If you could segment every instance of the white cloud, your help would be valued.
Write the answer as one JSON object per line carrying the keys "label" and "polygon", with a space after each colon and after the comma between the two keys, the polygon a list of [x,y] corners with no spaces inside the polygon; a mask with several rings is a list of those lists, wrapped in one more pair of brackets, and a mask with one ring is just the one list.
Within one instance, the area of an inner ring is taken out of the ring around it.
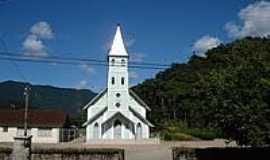
{"label": "white cloud", "polygon": [[142,62],[145,57],[145,55],[141,53],[131,53],[130,56],[130,61],[133,62]]}
{"label": "white cloud", "polygon": [[46,39],[50,39],[54,37],[54,35],[51,27],[47,22],[43,21],[39,22],[33,25],[30,30],[31,33],[39,37],[39,38]]}
{"label": "white cloud", "polygon": [[221,42],[218,38],[207,36],[209,35],[207,35],[202,37],[194,43],[192,47],[192,51],[193,51],[197,54],[195,55],[201,56],[205,56],[205,52],[210,49],[217,47]]}
{"label": "white cloud", "polygon": [[43,40],[47,39],[51,39],[54,38],[54,35],[50,26],[47,22],[41,21],[42,22],[38,22],[31,27],[30,32],[24,41],[22,45],[23,45],[24,54],[36,57],[43,57],[48,55],[47,51],[47,47],[45,45]]}
{"label": "white cloud", "polygon": [[90,65],[86,64],[82,64],[81,66],[80,64],[81,69],[87,74],[94,73],[95,72],[94,67],[93,69]]}
{"label": "white cloud", "polygon": [[138,73],[133,71],[130,71],[129,73],[129,77],[135,79],[139,77]]}
{"label": "white cloud", "polygon": [[25,55],[38,56],[47,56],[47,53],[45,48],[46,48],[43,43],[36,35],[30,35],[32,34],[28,35],[24,42],[23,43],[23,48],[25,51]]}
{"label": "white cloud", "polygon": [[239,18],[242,23],[242,25],[237,24],[233,22],[228,22],[225,26],[225,30],[228,32],[229,36],[235,38],[249,36],[255,36],[264,37],[268,35],[270,35],[270,2],[264,1],[260,1],[249,5],[238,13]]}
{"label": "white cloud", "polygon": [[76,88],[79,89],[85,89],[87,87],[88,83],[86,80],[81,80],[77,86]]}

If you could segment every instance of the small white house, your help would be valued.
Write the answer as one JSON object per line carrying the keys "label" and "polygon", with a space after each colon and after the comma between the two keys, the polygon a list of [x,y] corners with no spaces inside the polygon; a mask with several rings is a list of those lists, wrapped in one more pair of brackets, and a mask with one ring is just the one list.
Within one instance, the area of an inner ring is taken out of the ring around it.
{"label": "small white house", "polygon": [[[65,112],[53,110],[43,110],[35,109],[29,111],[28,116],[28,135],[32,135],[32,143],[58,143],[63,140],[62,129],[66,124],[67,120],[67,115]],[[13,142],[15,136],[23,136],[24,132],[24,109],[16,110],[6,109],[4,110],[0,110],[0,142]]]}
{"label": "small white house", "polygon": [[150,129],[148,128],[154,126],[146,119],[146,112],[151,110],[129,87],[128,78],[128,64],[129,56],[127,51],[123,40],[120,26],[118,24],[116,31],[112,44],[111,48],[108,54],[108,64],[107,87],[100,93],[89,102],[84,108],[87,112],[87,121],[82,125],[86,126],[86,141],[89,142],[92,140],[101,139],[105,140],[109,139],[148,139],[150,134]]}

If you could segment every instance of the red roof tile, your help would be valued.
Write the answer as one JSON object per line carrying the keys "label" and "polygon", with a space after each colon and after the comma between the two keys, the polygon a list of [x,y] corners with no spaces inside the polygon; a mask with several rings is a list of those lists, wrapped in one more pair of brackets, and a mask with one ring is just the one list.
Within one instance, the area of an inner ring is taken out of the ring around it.
{"label": "red roof tile", "polygon": [[[28,126],[31,127],[62,127],[66,124],[68,115],[64,112],[59,110],[53,110],[35,109],[31,109],[28,113]],[[0,126],[10,126],[23,127],[24,123],[24,110],[22,109],[16,110],[6,109],[2,109],[4,110],[0,110]]]}

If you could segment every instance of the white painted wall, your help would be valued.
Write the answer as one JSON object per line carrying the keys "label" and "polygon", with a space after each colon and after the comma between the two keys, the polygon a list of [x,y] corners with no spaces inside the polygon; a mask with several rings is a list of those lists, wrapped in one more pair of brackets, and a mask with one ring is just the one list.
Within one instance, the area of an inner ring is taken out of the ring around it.
{"label": "white painted wall", "polygon": [[15,127],[10,127],[8,128],[8,132],[3,132],[3,127],[0,127],[0,142],[13,142],[14,140],[14,136],[16,136],[17,132],[17,128]]}
{"label": "white painted wall", "polygon": [[[59,143],[60,139],[60,129],[58,128],[51,128],[51,136],[46,136],[46,137],[38,135],[38,128],[31,128],[30,133],[33,137],[32,138],[32,142],[35,143]],[[0,127],[0,142],[12,142],[14,141],[14,137],[17,136],[18,132],[19,129],[16,127],[8,127],[8,132],[3,132],[3,127]]]}
{"label": "white painted wall", "polygon": [[[108,63],[109,65],[107,79],[107,92],[101,97],[92,106],[88,106],[87,111],[87,119],[89,120],[105,107],[107,106],[108,110],[94,121],[87,125],[86,130],[86,137],[87,141],[93,140],[94,126],[97,122],[99,126],[100,139],[114,139],[114,121],[118,119],[122,122],[121,132],[122,134],[122,139],[135,139],[136,130],[136,126],[139,122],[142,126],[143,138],[149,138],[149,125],[145,124],[128,109],[131,107],[136,111],[143,117],[146,118],[146,109],[137,102],[134,98],[129,95],[129,91],[128,62],[129,59],[127,51],[124,46],[125,46],[122,37],[120,26],[118,26],[113,42],[111,49],[108,56]],[[134,130],[130,132],[130,129],[126,128],[124,124],[128,124]],[[102,133],[102,124],[106,128],[106,132]],[[114,115],[119,112],[123,115],[121,116],[116,116]],[[122,78],[124,79],[124,83],[122,83]],[[115,105],[120,103],[120,106]],[[118,93],[121,96],[117,96]]]}
{"label": "white painted wall", "polygon": [[[112,110],[105,112],[102,116],[98,118],[86,127],[86,138],[88,142],[94,139],[93,134],[94,126],[95,122],[99,124],[99,132],[100,134],[99,139],[114,139],[113,126],[115,120],[118,119],[122,122],[123,122],[122,129],[122,139],[135,139],[136,133],[136,126],[139,122],[140,123],[142,127],[142,133],[143,139],[148,139],[150,134],[150,130],[148,125],[143,122],[137,117],[134,114],[127,110],[122,111],[120,112],[126,116],[129,120],[129,121],[122,117],[117,117],[119,116],[114,117],[108,121],[107,120],[114,115],[117,111],[118,110]],[[135,107],[137,111],[145,117],[146,110],[145,108],[141,106],[136,106],[138,107]],[[131,129],[128,129],[123,125],[128,123]],[[106,131],[102,134],[102,125],[104,125]],[[134,103],[134,105],[138,105],[138,103]],[[133,129],[135,133],[132,132]],[[106,97],[106,95],[103,96]],[[90,107],[89,110],[91,110]]]}

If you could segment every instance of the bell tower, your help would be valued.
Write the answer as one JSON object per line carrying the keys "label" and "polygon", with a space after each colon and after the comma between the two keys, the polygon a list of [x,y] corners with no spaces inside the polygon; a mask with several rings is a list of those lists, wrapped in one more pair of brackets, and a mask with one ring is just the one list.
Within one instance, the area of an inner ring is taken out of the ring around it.
{"label": "bell tower", "polygon": [[108,56],[108,75],[107,79],[108,99],[108,109],[111,110],[128,110],[128,103],[129,97],[128,86],[128,60],[129,58],[127,50],[125,46],[122,34],[120,25],[118,23],[112,45],[109,51]]}

